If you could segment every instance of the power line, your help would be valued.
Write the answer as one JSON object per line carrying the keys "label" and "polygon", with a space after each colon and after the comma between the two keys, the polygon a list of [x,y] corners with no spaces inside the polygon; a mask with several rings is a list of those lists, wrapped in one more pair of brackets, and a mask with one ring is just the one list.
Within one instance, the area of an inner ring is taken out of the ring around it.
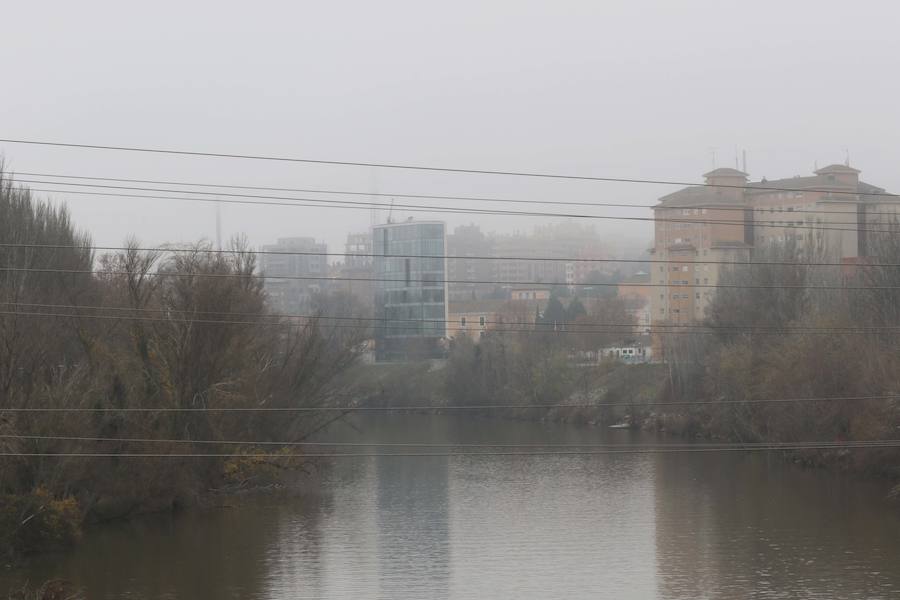
{"label": "power line", "polygon": [[500,448],[523,449],[543,448],[652,449],[687,448],[722,449],[749,449],[762,448],[771,449],[783,447],[836,447],[840,448],[882,445],[892,447],[900,445],[900,440],[893,439],[885,440],[811,441],[787,442],[755,442],[689,443],[685,442],[644,444],[580,442],[573,443],[541,442],[526,443],[486,442],[473,443],[467,442],[342,442],[279,441],[259,440],[254,441],[174,438],[125,438],[57,435],[15,434],[0,434],[0,439],[18,439],[25,440],[136,443],[194,444],[201,445],[245,445],[295,447],[350,447],[395,448],[405,447],[414,448]]}
{"label": "power line", "polygon": [[430,457],[436,458],[465,457],[512,457],[535,456],[580,456],[626,454],[656,454],[712,452],[790,451],[840,449],[847,450],[887,448],[900,448],[900,443],[894,444],[879,443],[838,446],[830,445],[817,446],[813,445],[717,448],[631,448],[595,450],[519,451],[489,451],[390,453],[372,452],[322,453],[290,453],[164,453],[98,452],[0,452],[1,457],[110,458],[250,458],[278,460],[292,459],[333,458]]}
{"label": "power line", "polygon": [[[615,203],[585,202],[548,200],[536,200],[478,196],[466,196],[396,193],[351,191],[327,189],[293,188],[200,183],[158,180],[149,180],[122,178],[77,176],[38,173],[0,171],[0,175],[5,174],[19,182],[28,182],[29,180],[14,179],[19,175],[38,177],[46,177],[127,183],[144,183],[158,185],[170,185],[230,189],[286,192],[309,193],[336,195],[434,200],[458,200],[476,202],[485,202],[527,204],[601,207],[641,208],[653,208],[654,205]],[[175,193],[187,193],[208,194],[217,192],[193,192],[189,190],[169,190]],[[54,182],[42,181],[41,184],[64,185],[75,185],[68,182]],[[145,188],[118,188],[122,189],[147,189]],[[739,210],[730,207],[723,210]]]}
{"label": "power line", "polygon": [[746,399],[654,401],[636,403],[610,402],[563,404],[503,404],[453,405],[343,406],[235,407],[32,407],[0,407],[0,412],[25,413],[103,413],[110,412],[133,413],[268,413],[323,412],[405,412],[428,411],[465,411],[551,409],[589,409],[610,407],[627,408],[641,408],[653,406],[718,406],[820,402],[860,402],[874,400],[900,400],[900,394],[874,395]]}
{"label": "power line", "polygon": [[[885,267],[900,268],[900,263],[867,262],[863,263],[828,262],[771,261],[759,260],[736,261],[693,259],[689,261],[676,259],[647,259],[560,257],[547,257],[471,255],[396,254],[300,251],[248,250],[238,250],[216,249],[210,247],[192,248],[166,246],[150,247],[16,243],[0,242],[0,248],[17,248],[106,251],[122,252],[131,251],[162,253],[214,254],[227,255],[242,254],[286,256],[364,257],[369,258],[437,258],[452,260],[472,260],[558,262],[583,262],[641,264],[705,264],[726,265],[734,267],[749,265],[768,266],[815,267]],[[626,281],[620,281],[614,285],[631,285]]]}
{"label": "power line", "polygon": [[[511,281],[495,280],[405,279],[366,277],[326,276],[307,276],[225,273],[179,272],[173,271],[157,272],[147,273],[148,276],[169,277],[243,278],[248,279],[318,281],[345,281],[420,284],[479,284],[505,286],[551,287],[556,286],[579,287],[618,287],[621,283],[554,283],[535,281]],[[899,290],[900,286],[834,285],[759,284],[744,284],[654,283],[628,283],[629,287],[728,289],[797,289],[820,290]],[[0,272],[19,272],[98,275],[98,276],[129,275],[129,271],[114,271],[83,269],[62,269],[27,267],[0,267]]]}
{"label": "power line", "polygon": [[[199,323],[203,324],[234,325],[275,326],[282,327],[307,327],[312,324],[313,320],[305,323],[244,321],[213,319],[173,319],[116,315],[97,315],[10,311],[0,311],[0,315],[32,317],[73,318],[98,319],[102,320],[156,322],[171,324]],[[604,333],[615,334],[623,334],[623,329],[611,330],[593,330],[586,332],[568,331],[564,329],[524,329],[503,328],[489,330],[488,333],[516,333],[566,335],[582,333],[600,334]],[[391,325],[390,331],[408,332],[412,334],[423,332],[413,324],[401,325]],[[660,335],[687,334],[696,334],[707,335],[715,332],[697,331],[680,332],[676,331],[662,331]],[[328,326],[331,329],[349,329],[360,330],[362,326],[333,324]],[[474,330],[459,327],[447,327],[443,329],[447,332],[463,333]],[[829,335],[833,335],[838,332],[825,332]]]}
{"label": "power line", "polygon": [[[0,171],[0,175],[6,174],[15,180],[16,176],[47,177],[68,179],[161,185],[266,191],[308,193],[373,197],[439,200],[457,200],[479,202],[599,207],[638,208],[646,209],[663,208],[677,209],[694,207],[670,206],[655,204],[640,204],[597,202],[585,202],[550,200],[538,200],[485,196],[466,196],[355,191],[327,189],[274,187],[203,183],[177,181],[106,177],[97,177],[27,172]],[[714,211],[737,211],[742,213],[748,211],[771,214],[775,212],[783,213],[785,211],[765,208],[715,206]],[[786,212],[806,214],[844,214],[858,216],[858,211],[794,209]],[[866,215],[879,215],[897,217],[897,212],[866,211]],[[168,190],[174,193],[218,194],[220,192],[193,192],[189,190]],[[57,185],[77,185],[66,182],[50,182],[42,181],[37,183]],[[763,188],[767,190],[780,191],[780,188]],[[118,189],[145,189],[147,188],[128,188]],[[103,187],[91,185],[87,187]],[[30,180],[16,180],[26,182]],[[760,188],[750,188],[756,190]]]}
{"label": "power line", "polygon": [[[391,317],[373,317],[346,315],[263,313],[204,310],[200,311],[182,309],[38,303],[0,301],[0,306],[24,307],[75,310],[104,310],[168,315],[173,314],[195,315],[199,312],[206,315],[217,315],[215,322],[223,316],[246,317],[256,317],[260,319],[304,319],[312,321],[323,320],[349,321],[367,323],[402,323],[457,324],[459,320]],[[897,325],[843,326],[783,326],[694,324],[666,323],[654,325],[646,329],[660,329],[664,332],[669,329],[688,329],[738,331],[774,331],[780,333],[803,333],[823,331],[831,333],[846,332],[861,332],[872,333],[888,330],[900,329]],[[622,328],[631,331],[641,326],[635,323],[591,323],[566,321],[557,324],[566,332],[593,333],[597,327]],[[486,320],[483,325],[545,327],[553,324],[524,321]],[[477,327],[483,327],[480,321],[472,328],[468,328],[460,323],[459,331],[478,331]],[[93,316],[74,313],[68,316]],[[174,319],[179,322],[195,319]],[[130,319],[129,315],[123,315],[122,319]],[[235,322],[222,319],[225,324]],[[600,329],[599,333],[610,333]]]}
{"label": "power line", "polygon": [[[481,330],[462,326],[447,326],[434,330],[435,336],[442,330],[446,333],[472,333],[479,331],[489,334],[521,333],[535,335],[594,335],[607,334],[635,336],[654,334],[663,336],[680,335],[718,335],[714,329],[692,329],[685,331],[674,329],[660,329],[652,327],[641,327],[641,332],[634,332],[638,325],[623,326],[612,329],[577,329],[562,323],[555,324],[539,323],[530,328],[516,328],[504,327]],[[196,318],[175,319],[120,315],[108,315],[11,311],[0,311],[0,315],[29,317],[94,319],[101,320],[154,322],[175,325],[189,324],[246,325],[273,327],[306,328],[318,320],[312,319],[306,322],[280,322],[248,321]],[[792,335],[877,335],[885,328],[873,327],[869,329],[859,329],[835,330],[824,328],[820,330],[755,330],[748,328],[742,333],[777,336]],[[397,332],[402,335],[423,333],[424,330],[411,323],[385,326],[391,332]],[[347,329],[362,331],[362,325],[328,324],[328,329]],[[421,323],[428,321],[415,321]]]}
{"label": "power line", "polygon": [[[659,217],[632,217],[588,214],[468,208],[424,205],[370,202],[241,194],[217,194],[213,192],[193,192],[185,190],[164,190],[152,188],[135,188],[124,186],[113,186],[19,180],[28,183],[121,189],[141,191],[159,191],[165,193],[177,193],[206,194],[259,199],[252,201],[246,200],[188,197],[78,191],[35,188],[31,191],[61,194],[71,194],[129,198],[173,200],[196,202],[219,202],[232,204],[276,206],[360,209],[373,207],[386,208],[402,208],[406,212],[495,215],[508,216],[550,217],[576,219],[616,220],[644,222],[661,222],[720,225],[745,225],[745,220],[702,219]],[[880,229],[860,228],[857,222],[831,222],[819,225],[811,224],[807,225],[782,224],[778,221],[753,221],[755,226],[779,229],[827,231],[862,231],[874,233],[896,233],[896,229]],[[830,225],[852,225],[852,228],[831,227]]]}
{"label": "power line", "polygon": [[314,159],[265,155],[240,154],[126,146],[118,146],[0,138],[0,142],[21,144],[99,150],[104,150],[202,157],[333,165],[449,173],[524,177],[548,179],[647,184],[739,189],[758,191],[815,192],[839,194],[898,197],[898,195],[881,191],[866,193],[855,191],[833,190],[821,188],[799,188],[766,186],[696,183],[666,180],[588,176],[534,172],[440,167],[408,164]]}

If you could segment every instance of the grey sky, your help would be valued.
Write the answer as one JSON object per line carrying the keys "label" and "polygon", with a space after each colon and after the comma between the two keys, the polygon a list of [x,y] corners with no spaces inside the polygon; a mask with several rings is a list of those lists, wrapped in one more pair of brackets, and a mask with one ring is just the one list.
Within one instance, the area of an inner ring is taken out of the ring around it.
{"label": "grey sky", "polygon": [[[519,2],[153,2],[6,3],[3,9],[4,92],[0,96],[0,137],[354,160],[696,181],[711,166],[714,147],[719,166],[734,166],[735,148],[746,148],[751,176],[779,177],[811,172],[813,163],[843,162],[845,147],[866,181],[899,191],[900,5],[892,2],[774,1]],[[0,144],[0,150],[15,170],[279,186],[503,196],[541,199],[649,203],[673,188],[437,174],[66,150]],[[98,243],[115,244],[132,232],[148,243],[214,237],[214,208],[180,202],[77,198],[69,203],[80,225],[90,230]],[[348,230],[364,230],[371,218],[367,211],[227,206],[222,216],[225,233],[244,231],[255,245],[289,235],[315,235],[337,250]],[[488,229],[530,229],[535,218],[446,217],[451,225],[473,221]],[[597,222],[599,230],[645,242],[651,235],[647,225]],[[596,209],[595,213],[649,216],[649,212]]]}

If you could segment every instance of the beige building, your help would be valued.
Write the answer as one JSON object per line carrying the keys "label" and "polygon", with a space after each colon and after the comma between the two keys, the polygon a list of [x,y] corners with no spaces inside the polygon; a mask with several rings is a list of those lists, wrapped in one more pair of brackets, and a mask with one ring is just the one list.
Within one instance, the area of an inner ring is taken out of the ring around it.
{"label": "beige building", "polygon": [[532,298],[530,289],[528,298],[494,299],[451,301],[448,310],[448,333],[449,337],[458,339],[464,335],[477,342],[486,333],[496,329],[510,331],[527,331],[534,325],[536,316],[546,307],[550,295],[548,289],[546,297]]}
{"label": "beige building", "polygon": [[617,285],[617,297],[623,301],[627,312],[635,321],[634,333],[645,334],[650,333],[651,319],[651,299],[656,288],[651,287],[651,273],[640,271]]}
{"label": "beige building", "polygon": [[895,197],[876,196],[884,189],[859,181],[860,171],[847,165],[835,164],[816,170],[812,176],[750,182],[746,173],[735,169],[719,168],[704,175],[707,186],[691,186],[662,197],[654,208],[655,236],[652,260],[673,262],[652,265],[651,282],[659,285],[651,288],[651,323],[692,323],[703,319],[716,288],[704,287],[718,284],[724,265],[711,263],[737,263],[751,259],[756,250],[768,244],[794,240],[802,244],[817,236],[833,259],[853,264],[867,255],[866,229],[884,218],[884,212],[896,214],[899,204]]}
{"label": "beige building", "polygon": [[509,299],[512,301],[539,301],[544,302],[549,300],[551,296],[551,291],[549,287],[515,287],[509,289]]}
{"label": "beige building", "polygon": [[448,327],[448,336],[456,339],[466,336],[477,342],[485,332],[497,328],[497,324],[503,321],[503,310],[506,300],[473,300],[451,302],[449,306]]}

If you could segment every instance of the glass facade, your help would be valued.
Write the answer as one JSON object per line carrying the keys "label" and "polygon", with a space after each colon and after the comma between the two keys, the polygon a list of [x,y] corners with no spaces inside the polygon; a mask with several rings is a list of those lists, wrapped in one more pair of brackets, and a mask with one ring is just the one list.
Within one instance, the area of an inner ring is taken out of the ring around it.
{"label": "glass facade", "polygon": [[376,359],[382,361],[442,357],[445,353],[447,310],[447,292],[445,250],[445,225],[440,222],[409,222],[381,225],[373,228],[373,241],[375,289],[375,325]]}

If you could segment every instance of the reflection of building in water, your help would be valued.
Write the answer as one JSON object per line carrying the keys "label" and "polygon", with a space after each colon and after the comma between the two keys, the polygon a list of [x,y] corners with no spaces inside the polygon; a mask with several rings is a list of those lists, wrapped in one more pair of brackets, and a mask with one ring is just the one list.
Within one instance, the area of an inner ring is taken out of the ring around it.
{"label": "reflection of building in water", "polygon": [[687,460],[681,460],[679,455],[660,454],[655,457],[658,465],[654,468],[657,577],[662,598],[708,598],[712,589],[717,589],[717,561],[721,558],[713,554],[714,545],[709,539],[716,529],[715,497],[703,483],[704,479],[694,471],[698,468],[690,462],[696,459],[705,464],[704,457],[690,455]]}
{"label": "reflection of building in water", "polygon": [[449,459],[445,457],[381,457],[376,459],[378,483],[377,493],[379,574],[381,598],[420,598],[439,599],[449,597],[450,557],[448,502]]}

